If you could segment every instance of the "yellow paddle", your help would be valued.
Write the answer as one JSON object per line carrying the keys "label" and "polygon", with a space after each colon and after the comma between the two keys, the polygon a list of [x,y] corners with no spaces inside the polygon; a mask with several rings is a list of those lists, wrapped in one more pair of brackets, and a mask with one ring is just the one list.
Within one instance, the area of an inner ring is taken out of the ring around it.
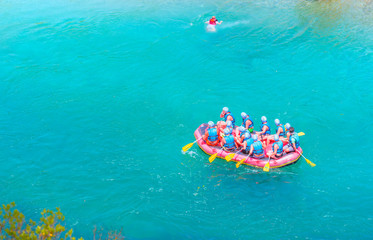
{"label": "yellow paddle", "polygon": [[225,158],[227,162],[228,160],[228,162],[231,161],[233,158],[234,160],[235,155],[239,152],[242,150],[240,150],[235,153],[228,154]]}
{"label": "yellow paddle", "polygon": [[316,164],[315,164],[308,159],[304,157],[304,155],[297,150],[298,153],[305,159],[308,164],[312,167],[316,166]]}
{"label": "yellow paddle", "polygon": [[236,163],[236,168],[240,168],[238,167],[244,162],[246,158],[245,158],[240,161]]}
{"label": "yellow paddle", "polygon": [[222,152],[224,149],[221,149],[220,151],[214,154],[209,157],[209,161],[210,163],[214,161],[218,154]]}
{"label": "yellow paddle", "polygon": [[268,172],[270,168],[270,163],[269,162],[271,157],[269,157],[268,161],[263,168],[263,171]]}
{"label": "yellow paddle", "polygon": [[195,141],[184,146],[182,149],[184,152],[188,151],[193,145],[194,143],[201,139],[202,139],[202,137],[200,138]]}
{"label": "yellow paddle", "polygon": [[229,154],[225,157],[225,159],[227,162],[231,161],[235,154],[233,153]]}
{"label": "yellow paddle", "polygon": [[249,154],[247,157],[243,159],[236,163],[236,168],[240,168],[239,167],[243,162],[249,158]]}
{"label": "yellow paddle", "polygon": [[298,136],[304,136],[306,134],[304,132],[300,132],[299,131]]}

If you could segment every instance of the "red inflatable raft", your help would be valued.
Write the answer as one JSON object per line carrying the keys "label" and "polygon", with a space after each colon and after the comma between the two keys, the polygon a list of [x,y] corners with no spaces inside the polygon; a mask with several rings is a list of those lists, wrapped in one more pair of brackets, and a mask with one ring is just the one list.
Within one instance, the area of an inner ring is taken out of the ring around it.
{"label": "red inflatable raft", "polygon": [[[204,123],[199,126],[196,130],[194,134],[196,139],[199,146],[206,154],[211,155],[218,153],[217,157],[224,159],[227,155],[233,153],[226,151],[222,150],[220,146],[211,146],[207,145],[205,141],[201,138],[205,133],[205,131],[209,124]],[[268,161],[268,154],[272,152],[272,142],[265,149],[266,158],[260,159],[253,158],[249,157],[249,158],[244,154],[240,152],[235,155],[232,161],[238,162],[246,158],[247,158],[242,164],[244,164],[255,167],[259,168],[263,168]],[[294,163],[301,157],[302,150],[300,146],[297,150],[301,153],[295,152],[286,154],[280,158],[275,160],[270,159],[270,168],[277,168],[286,166]],[[288,143],[283,141],[284,146]]]}

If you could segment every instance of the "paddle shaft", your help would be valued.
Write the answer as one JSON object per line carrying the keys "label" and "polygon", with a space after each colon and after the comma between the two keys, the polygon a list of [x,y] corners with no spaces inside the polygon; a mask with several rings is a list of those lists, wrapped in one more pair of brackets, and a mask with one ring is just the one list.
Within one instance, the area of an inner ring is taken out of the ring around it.
{"label": "paddle shaft", "polygon": [[203,138],[203,136],[193,142],[194,143],[198,141]]}
{"label": "paddle shaft", "polygon": [[217,156],[224,150],[224,146],[219,152],[218,151],[216,156]]}
{"label": "paddle shaft", "polygon": [[235,152],[233,157],[232,159],[233,161],[235,157],[238,152],[243,151],[241,150],[243,149],[239,150],[236,152]]}
{"label": "paddle shaft", "polygon": [[302,153],[297,150],[296,151],[305,159],[306,159]]}

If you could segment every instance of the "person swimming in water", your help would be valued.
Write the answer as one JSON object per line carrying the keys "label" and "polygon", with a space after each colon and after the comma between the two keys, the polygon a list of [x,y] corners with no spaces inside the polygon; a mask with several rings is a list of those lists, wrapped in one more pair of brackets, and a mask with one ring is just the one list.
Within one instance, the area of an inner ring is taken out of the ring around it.
{"label": "person swimming in water", "polygon": [[213,17],[208,21],[204,22],[210,24],[211,25],[215,25],[219,24],[219,25],[224,21],[220,21],[220,23],[216,18],[215,16],[211,16]]}
{"label": "person swimming in water", "polygon": [[215,26],[218,24],[220,25],[223,21],[221,21],[219,22],[214,15],[210,20],[205,22],[206,23],[208,24],[206,28],[207,31],[211,32],[215,32],[216,30]]}

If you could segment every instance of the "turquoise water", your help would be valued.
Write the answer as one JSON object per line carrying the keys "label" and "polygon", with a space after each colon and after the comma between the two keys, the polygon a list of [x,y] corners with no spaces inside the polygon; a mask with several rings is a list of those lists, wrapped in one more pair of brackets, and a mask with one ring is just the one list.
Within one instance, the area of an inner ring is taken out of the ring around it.
{"label": "turquoise water", "polygon": [[[373,234],[373,187],[371,151],[373,128],[373,1],[326,1],[318,2],[297,0],[229,1],[177,1],[165,0],[149,1],[119,0],[97,1],[14,1],[0,1],[0,127],[1,164],[0,177],[0,203],[16,202],[18,208],[35,220],[42,209],[60,207],[77,236],[92,237],[93,226],[101,226],[108,230],[122,229],[127,239],[371,239]],[[275,118],[291,123],[297,130],[307,133],[300,139],[305,156],[318,165],[312,168],[302,159],[296,164],[267,173],[244,165],[237,169],[234,164],[218,159],[210,164],[207,157],[196,145],[186,154],[181,154],[181,147],[194,140],[193,132],[203,122],[219,120],[220,110],[227,105],[238,119],[242,110],[252,115],[258,127],[261,115],[266,115],[273,127]],[[216,33],[206,33],[203,22],[213,15],[224,21]]]}

